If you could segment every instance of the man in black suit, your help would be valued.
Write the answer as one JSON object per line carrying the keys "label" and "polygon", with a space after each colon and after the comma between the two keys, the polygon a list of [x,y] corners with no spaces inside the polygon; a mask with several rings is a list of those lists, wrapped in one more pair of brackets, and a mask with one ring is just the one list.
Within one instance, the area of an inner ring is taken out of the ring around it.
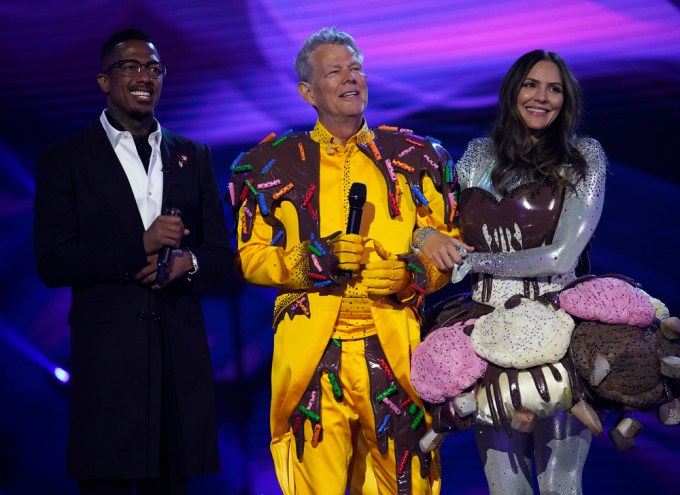
{"label": "man in black suit", "polygon": [[219,471],[217,447],[213,376],[198,289],[222,283],[231,271],[232,257],[223,210],[208,147],[162,128],[154,116],[166,69],[151,38],[139,30],[129,29],[113,34],[102,47],[98,84],[107,97],[106,108],[94,123],[67,140],[44,148],[37,161],[35,211],[35,245],[38,273],[48,287],[71,286],[73,296],[68,320],[71,328],[71,408],[67,463],[67,476],[77,479],[81,494],[187,494],[187,477]]}

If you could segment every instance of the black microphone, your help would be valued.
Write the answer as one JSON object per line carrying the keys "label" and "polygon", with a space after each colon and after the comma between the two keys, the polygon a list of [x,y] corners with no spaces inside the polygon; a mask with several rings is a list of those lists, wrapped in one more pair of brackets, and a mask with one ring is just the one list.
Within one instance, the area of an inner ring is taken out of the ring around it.
{"label": "black microphone", "polygon": [[[364,183],[354,182],[351,186],[348,198],[350,208],[349,209],[348,221],[346,231],[347,234],[359,234],[363,209],[366,199],[366,186]],[[351,278],[352,272],[348,270],[341,270],[341,274],[347,278]]]}
{"label": "black microphone", "polygon": [[[181,209],[177,206],[182,204],[186,199],[186,186],[181,183],[174,182],[170,184],[165,200],[166,207],[163,211],[163,215],[180,216],[182,215]],[[158,253],[157,264],[157,283],[162,286],[165,282],[165,278],[166,274],[164,269],[169,265],[173,248],[169,246],[162,246]]]}
{"label": "black microphone", "polygon": [[349,234],[359,234],[363,208],[366,200],[366,186],[364,183],[354,182],[351,186],[348,198],[350,208],[349,211],[346,233]]}

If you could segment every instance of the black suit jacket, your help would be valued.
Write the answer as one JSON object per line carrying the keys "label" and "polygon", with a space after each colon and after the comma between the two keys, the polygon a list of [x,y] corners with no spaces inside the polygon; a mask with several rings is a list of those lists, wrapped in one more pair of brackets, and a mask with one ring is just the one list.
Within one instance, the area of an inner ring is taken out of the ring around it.
{"label": "black suit jacket", "polygon": [[200,269],[194,280],[178,279],[161,291],[154,291],[135,282],[133,275],[146,265],[143,237],[144,227],[128,180],[99,120],[76,135],[42,150],[37,161],[35,209],[35,250],[39,275],[49,287],[72,286],[72,301],[68,319],[71,327],[71,407],[67,472],[71,478],[141,478],[158,476],[161,397],[161,338],[167,338],[177,398],[185,475],[212,473],[218,470],[213,374],[197,287],[213,287],[225,280],[231,270],[232,257],[222,204],[208,148],[162,128],[162,158],[164,166],[164,196],[174,181],[185,185],[175,189],[186,195],[177,206],[190,233],[182,242],[197,256]]}

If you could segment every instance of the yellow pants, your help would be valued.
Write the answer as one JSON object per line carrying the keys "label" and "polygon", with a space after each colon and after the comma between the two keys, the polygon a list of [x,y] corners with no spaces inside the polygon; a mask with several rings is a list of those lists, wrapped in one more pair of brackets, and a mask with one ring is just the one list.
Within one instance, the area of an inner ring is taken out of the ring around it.
{"label": "yellow pants", "polygon": [[[313,433],[310,421],[305,422],[305,445],[302,460],[297,459],[294,439],[292,433],[283,438],[288,444],[288,459],[284,464],[274,458],[278,476],[286,495],[344,495],[348,487],[351,494],[398,494],[394,441],[390,440],[386,454],[380,454],[376,441],[376,429],[365,352],[365,339],[342,340],[341,355],[341,364],[339,376],[343,392],[343,401],[335,401],[330,380],[321,380],[321,415],[323,426],[322,440],[312,446]],[[426,479],[421,478],[419,457],[413,456],[411,463],[411,494],[428,495],[439,492],[438,451],[435,451],[435,460],[431,463],[429,475]],[[285,464],[292,467],[292,473],[280,473]]]}

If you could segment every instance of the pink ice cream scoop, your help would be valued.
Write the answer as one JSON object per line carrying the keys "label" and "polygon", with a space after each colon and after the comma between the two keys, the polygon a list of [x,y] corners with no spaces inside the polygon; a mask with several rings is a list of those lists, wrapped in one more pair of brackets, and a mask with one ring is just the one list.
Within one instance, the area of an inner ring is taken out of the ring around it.
{"label": "pink ice cream scoop", "polygon": [[488,366],[487,362],[475,354],[471,344],[470,337],[464,333],[463,329],[474,323],[475,319],[470,319],[464,322],[458,322],[452,326],[442,327],[430,333],[414,351],[411,363],[411,380],[415,389],[423,399],[431,403],[442,403],[446,400],[456,396],[475,383],[485,372]]}
{"label": "pink ice cream scoop", "polygon": [[587,280],[561,292],[559,296],[560,307],[568,313],[581,319],[619,325],[628,325],[643,328],[651,324],[655,317],[655,309],[646,294],[622,279],[611,277],[601,277]]}

